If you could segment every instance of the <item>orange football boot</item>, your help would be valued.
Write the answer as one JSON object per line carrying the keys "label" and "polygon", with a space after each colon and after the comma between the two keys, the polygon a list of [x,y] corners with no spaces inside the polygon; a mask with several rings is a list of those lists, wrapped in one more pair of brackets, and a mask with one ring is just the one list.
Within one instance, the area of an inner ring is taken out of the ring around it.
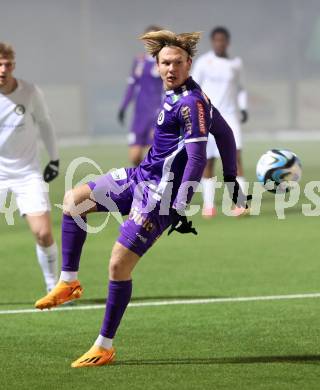
{"label": "orange football boot", "polygon": [[101,366],[105,365],[110,364],[115,361],[115,349],[113,348],[107,349],[94,345],[88,351],[79,358],[72,363],[71,367],[75,368],[88,367]]}
{"label": "orange football boot", "polygon": [[36,300],[35,307],[41,310],[45,309],[49,309],[62,304],[69,301],[80,298],[82,294],[83,290],[78,280],[70,282],[59,281],[55,287],[45,296],[37,301]]}

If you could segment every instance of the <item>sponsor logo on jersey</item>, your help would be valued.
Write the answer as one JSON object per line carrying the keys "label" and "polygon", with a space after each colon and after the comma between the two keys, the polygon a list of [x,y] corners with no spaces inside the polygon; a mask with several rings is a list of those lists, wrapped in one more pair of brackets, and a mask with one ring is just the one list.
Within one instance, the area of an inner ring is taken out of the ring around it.
{"label": "sponsor logo on jersey", "polygon": [[24,115],[25,111],[25,107],[21,104],[19,104],[15,107],[14,111],[16,114],[21,116]]}
{"label": "sponsor logo on jersey", "polygon": [[198,102],[197,103],[198,114],[199,122],[199,127],[200,133],[205,134],[206,134],[206,128],[205,113],[204,108],[202,103]]}
{"label": "sponsor logo on jersey", "polygon": [[181,112],[185,125],[185,131],[189,134],[193,133],[192,132],[192,126],[191,115],[191,111],[189,106],[184,106],[181,108]]}
{"label": "sponsor logo on jersey", "polygon": [[163,110],[162,109],[158,116],[157,123],[158,125],[162,125],[164,121],[165,115],[165,111]]}
{"label": "sponsor logo on jersey", "polygon": [[152,232],[155,228],[154,224],[150,221],[150,219],[142,215],[140,211],[137,207],[132,207],[129,214],[128,219],[134,221],[135,224],[141,226],[148,232]]}

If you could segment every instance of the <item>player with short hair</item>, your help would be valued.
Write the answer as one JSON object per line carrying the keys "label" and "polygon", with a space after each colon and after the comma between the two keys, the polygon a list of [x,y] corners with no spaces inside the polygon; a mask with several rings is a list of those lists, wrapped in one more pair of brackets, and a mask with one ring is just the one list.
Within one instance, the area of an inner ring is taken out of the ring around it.
{"label": "player with short hair", "polygon": [[[49,182],[58,176],[59,168],[59,159],[56,139],[52,122],[42,93],[37,86],[20,79],[16,79],[13,75],[15,68],[15,53],[13,47],[0,41],[0,211],[4,207],[8,192],[12,192],[15,196],[20,213],[26,220],[36,240],[36,251],[48,292],[54,287],[57,281],[57,265],[58,253],[56,244],[53,238],[50,216],[50,203],[45,182]],[[38,130],[45,145],[51,160],[46,167],[42,177],[37,152],[37,146]]]}
{"label": "player with short hair", "polygon": [[82,288],[78,279],[79,264],[82,248],[86,238],[86,215],[91,212],[102,211],[120,211],[122,215],[129,215],[128,219],[121,225],[119,237],[113,247],[109,267],[109,290],[105,314],[100,333],[90,350],[72,363],[72,367],[98,366],[110,363],[114,358],[113,339],[131,297],[132,289],[132,272],[139,260],[170,225],[169,234],[175,230],[181,233],[197,233],[183,212],[189,203],[200,180],[206,163],[206,143],[209,129],[215,136],[221,153],[224,169],[225,179],[236,185],[233,195],[234,202],[240,201],[245,204],[246,198],[238,196],[239,188],[236,182],[236,149],[232,131],[199,87],[189,75],[192,59],[201,33],[190,33],[176,34],[170,31],[162,31],[145,33],[141,38],[145,43],[147,51],[156,58],[160,75],[165,85],[166,97],[156,123],[154,142],[146,157],[137,168],[122,168],[99,177],[94,181],[73,189],[65,194],[62,230],[62,269],[60,281],[52,292],[36,302],[35,306],[40,309],[50,308],[70,300],[81,296]]}
{"label": "player with short hair", "polygon": [[[241,58],[237,57],[233,58],[229,57],[228,50],[230,43],[231,36],[229,31],[224,27],[217,27],[212,30],[210,37],[212,50],[199,57],[195,62],[192,75],[195,80],[209,97],[212,103],[220,112],[233,131],[236,143],[237,151],[237,172],[238,180],[243,189],[245,180],[241,157],[242,143],[241,126],[240,122],[244,123],[248,120],[247,101],[247,93],[243,85],[243,66]],[[212,177],[214,176],[214,160],[219,157],[219,151],[213,136],[209,135],[207,147],[207,163],[202,181],[203,189],[203,197],[204,201],[202,213],[204,217],[209,218],[216,215],[216,209],[214,205],[214,195],[215,189]],[[235,215],[241,214],[242,210],[235,210]]]}
{"label": "player with short hair", "polygon": [[[146,148],[149,148],[152,143],[154,127],[154,123],[160,107],[163,94],[163,84],[158,71],[155,58],[148,54],[142,54],[137,56],[134,60],[126,91],[118,113],[118,119],[121,124],[124,124],[125,114],[131,102],[134,102],[134,109],[129,136],[128,135],[129,145],[129,158],[134,166],[138,166],[142,160]],[[159,26],[152,25],[146,28],[145,33],[162,30]]]}

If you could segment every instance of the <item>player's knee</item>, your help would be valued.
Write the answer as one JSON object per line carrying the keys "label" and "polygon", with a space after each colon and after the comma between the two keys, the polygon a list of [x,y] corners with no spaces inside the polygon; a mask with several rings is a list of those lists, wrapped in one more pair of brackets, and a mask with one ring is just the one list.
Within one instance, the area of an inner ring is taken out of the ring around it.
{"label": "player's knee", "polygon": [[127,280],[131,278],[130,273],[119,259],[115,258],[111,258],[111,260],[109,266],[109,276],[111,280]]}
{"label": "player's knee", "polygon": [[38,230],[35,235],[36,235],[36,239],[37,243],[41,246],[45,246],[46,247],[52,245],[53,241],[53,237],[50,229],[44,228]]}
{"label": "player's knee", "polygon": [[117,280],[119,277],[121,273],[121,268],[120,264],[117,260],[113,259],[111,259],[109,266],[109,275],[112,280]]}

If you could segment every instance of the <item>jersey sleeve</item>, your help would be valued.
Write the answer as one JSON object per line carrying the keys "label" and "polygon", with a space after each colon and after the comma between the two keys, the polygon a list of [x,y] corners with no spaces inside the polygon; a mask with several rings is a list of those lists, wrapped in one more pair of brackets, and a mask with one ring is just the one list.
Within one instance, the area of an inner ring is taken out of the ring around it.
{"label": "jersey sleeve", "polygon": [[139,78],[139,71],[140,61],[136,58],[135,58],[132,65],[131,72],[127,80],[127,87],[122,101],[120,107],[121,110],[126,110],[128,106],[133,99],[135,95],[137,84],[138,86]]}
{"label": "jersey sleeve", "polygon": [[33,107],[32,116],[34,121],[38,126],[41,138],[45,146],[51,160],[56,161],[59,157],[57,143],[54,127],[50,116],[48,107],[45,101],[44,96],[41,90],[36,86],[35,86],[32,103],[33,103]]}
{"label": "jersey sleeve", "polygon": [[208,131],[210,122],[208,110],[207,110],[204,102],[199,99],[193,98],[191,99],[186,99],[181,105],[179,112],[179,119],[180,127],[185,139],[185,143],[200,142],[206,142],[208,138]]}
{"label": "jersey sleeve", "polygon": [[178,210],[184,210],[190,202],[198,185],[199,185],[206,163],[206,143],[202,142],[197,143],[190,143],[185,145],[186,150],[188,158],[184,171],[180,186],[175,199],[173,203],[173,207]]}

